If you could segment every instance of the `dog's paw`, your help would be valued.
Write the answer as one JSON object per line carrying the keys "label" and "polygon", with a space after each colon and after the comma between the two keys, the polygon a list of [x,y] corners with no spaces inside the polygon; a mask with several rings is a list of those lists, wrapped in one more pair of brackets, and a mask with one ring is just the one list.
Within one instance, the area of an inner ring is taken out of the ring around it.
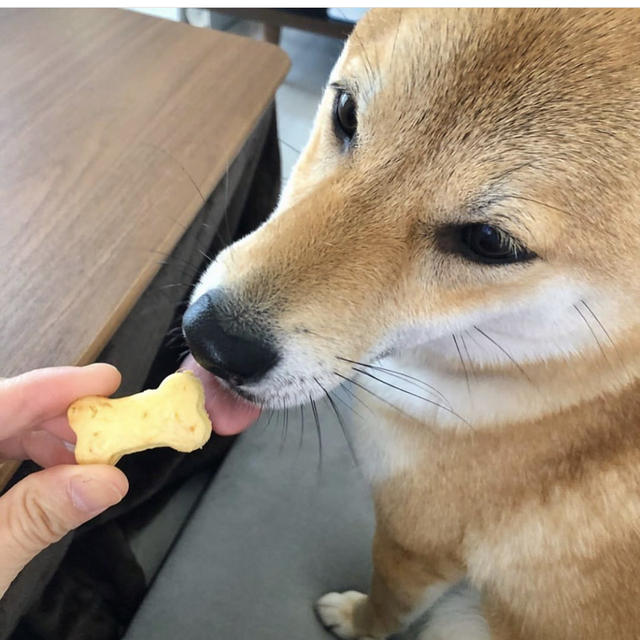
{"label": "dog's paw", "polygon": [[318,600],[316,604],[316,611],[323,624],[333,633],[340,638],[347,640],[374,640],[363,636],[358,636],[354,627],[353,616],[355,607],[361,602],[366,599],[366,595],[355,591],[348,591],[341,593],[332,592],[325,595]]}

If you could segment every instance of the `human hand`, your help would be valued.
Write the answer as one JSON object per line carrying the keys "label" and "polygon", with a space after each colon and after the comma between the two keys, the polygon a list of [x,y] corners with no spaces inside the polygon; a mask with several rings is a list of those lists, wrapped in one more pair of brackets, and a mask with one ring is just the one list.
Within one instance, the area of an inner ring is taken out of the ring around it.
{"label": "human hand", "polygon": [[0,379],[0,459],[31,459],[47,469],[30,475],[15,485],[0,498],[0,598],[4,594],[21,569],[39,552],[75,528],[121,500],[128,490],[128,481],[122,471],[107,465],[76,465],[71,449],[76,437],[66,419],[66,410],[74,400],[87,395],[111,395],[120,385],[120,373],[108,364],[95,364],[84,367],[60,367],[35,370],[13,378]]}

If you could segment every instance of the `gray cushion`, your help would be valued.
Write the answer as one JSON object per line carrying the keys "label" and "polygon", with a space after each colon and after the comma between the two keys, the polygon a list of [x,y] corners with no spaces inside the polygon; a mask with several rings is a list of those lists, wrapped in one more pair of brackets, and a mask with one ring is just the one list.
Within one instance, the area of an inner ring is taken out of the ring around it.
{"label": "gray cushion", "polygon": [[192,476],[175,490],[172,486],[171,495],[156,516],[149,521],[142,529],[135,529],[127,535],[131,550],[144,573],[148,585],[152,581],[190,512],[199,499],[212,476],[212,472],[208,470]]}
{"label": "gray cushion", "polygon": [[157,577],[126,635],[126,640],[256,639],[272,640],[288,638],[306,640],[331,638],[316,620],[312,606],[316,599],[327,591],[350,589],[367,590],[370,574],[370,547],[374,524],[370,494],[352,460],[342,432],[326,406],[320,410],[323,446],[322,469],[318,471],[318,445],[312,422],[307,418],[301,447],[299,410],[290,412],[287,437],[282,447],[283,419],[277,413],[266,430],[259,423],[240,438],[206,492]]}

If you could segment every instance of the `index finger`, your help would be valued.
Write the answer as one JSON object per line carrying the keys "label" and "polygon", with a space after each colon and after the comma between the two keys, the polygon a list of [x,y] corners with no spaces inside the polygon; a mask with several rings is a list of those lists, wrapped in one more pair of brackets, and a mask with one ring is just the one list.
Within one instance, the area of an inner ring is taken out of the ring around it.
{"label": "index finger", "polygon": [[81,367],[56,367],[34,370],[12,378],[0,379],[0,439],[8,438],[25,429],[31,428],[46,420],[65,414],[69,405],[78,398],[89,395],[109,396],[119,387],[121,376],[117,369],[111,365],[99,363]]}

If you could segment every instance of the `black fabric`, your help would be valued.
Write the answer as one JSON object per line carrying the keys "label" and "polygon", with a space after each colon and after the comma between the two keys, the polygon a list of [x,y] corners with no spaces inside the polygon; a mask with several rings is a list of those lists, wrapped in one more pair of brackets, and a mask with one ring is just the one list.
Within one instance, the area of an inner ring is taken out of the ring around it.
{"label": "black fabric", "polygon": [[[23,614],[39,600],[45,587],[56,571],[64,556],[73,538],[73,534],[69,534],[56,544],[51,546],[38,555],[19,575],[14,581],[9,590],[0,601],[0,637],[4,640],[16,626]],[[22,465],[22,467],[32,468],[36,465]],[[21,468],[21,473],[26,470]]]}
{"label": "black fabric", "polygon": [[243,214],[240,218],[235,234],[236,239],[246,236],[262,224],[266,217],[265,212],[270,213],[275,207],[279,197],[281,186],[281,160],[278,140],[277,121],[275,115],[270,120],[268,133],[258,161],[260,170],[256,172],[249,191],[246,195],[246,199],[243,209]]}
{"label": "black fabric", "polygon": [[[144,526],[162,507],[181,482],[204,469],[217,470],[233,442],[234,438],[221,438],[214,435],[202,450],[186,455],[167,449],[157,449],[124,458],[119,465],[129,479],[130,491],[123,501],[43,552],[22,571],[0,602],[0,640],[116,640],[121,638],[147,589],[143,572],[130,549],[126,533]],[[276,204],[280,181],[280,169],[275,110],[272,106],[265,116],[267,123],[260,152],[252,155],[229,202],[224,202],[225,214],[238,208],[242,215],[225,217],[206,254],[212,257],[230,241],[253,230],[265,219]],[[143,388],[156,387],[163,378],[175,371],[183,356],[185,345],[179,338],[181,317],[188,300],[188,291],[174,313],[169,330],[149,370]],[[11,485],[38,468],[32,463],[24,463],[14,477]],[[194,277],[194,281],[209,262],[204,259]]]}
{"label": "black fabric", "polygon": [[131,552],[125,532],[145,525],[162,507],[166,500],[182,481],[204,468],[214,469],[218,467],[232,444],[233,439],[213,436],[203,449],[187,456],[168,449],[158,449],[125,458],[119,466],[129,478],[130,490],[124,501],[67,537],[68,550],[62,562],[45,588],[19,623],[10,640],[114,640],[121,637],[146,592],[147,587],[142,570]]}
{"label": "black fabric", "polygon": [[111,522],[76,537],[65,557],[63,565],[46,587],[38,604],[24,617],[13,638],[22,640],[51,637],[55,633],[60,638],[113,638],[121,636],[140,601],[145,589],[144,575],[128,547],[122,531],[116,522]]}

